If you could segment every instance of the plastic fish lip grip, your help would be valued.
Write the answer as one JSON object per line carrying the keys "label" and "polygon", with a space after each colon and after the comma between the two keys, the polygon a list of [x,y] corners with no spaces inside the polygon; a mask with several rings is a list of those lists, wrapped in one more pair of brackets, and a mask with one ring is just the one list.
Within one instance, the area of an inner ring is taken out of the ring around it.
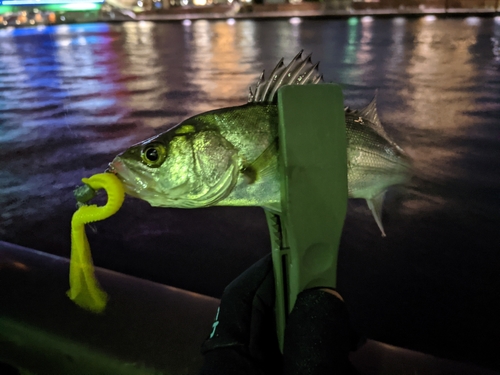
{"label": "plastic fish lip grip", "polygon": [[103,206],[91,205],[82,205],[73,215],[71,225],[71,251],[69,283],[71,287],[67,293],[70,299],[79,306],[90,311],[98,313],[104,311],[108,299],[107,294],[103,291],[95,277],[94,268],[89,245],[86,235],[85,228],[85,224],[103,220],[115,214],[120,208],[124,200],[125,192],[122,184],[115,174],[108,173],[100,173],[87,178],[83,178],[82,182],[88,186],[94,192],[100,189],[104,189],[108,197],[107,203]]}
{"label": "plastic fish lip grip", "polygon": [[337,280],[337,266],[338,250],[347,208],[347,143],[342,89],[337,84],[319,84],[317,85],[297,85],[285,86],[278,91],[279,125],[279,163],[281,182],[281,210],[279,214],[267,211],[266,215],[271,236],[272,254],[276,287],[276,312],[277,334],[282,349],[287,316],[291,312],[298,294],[304,289],[316,287],[335,288]]}

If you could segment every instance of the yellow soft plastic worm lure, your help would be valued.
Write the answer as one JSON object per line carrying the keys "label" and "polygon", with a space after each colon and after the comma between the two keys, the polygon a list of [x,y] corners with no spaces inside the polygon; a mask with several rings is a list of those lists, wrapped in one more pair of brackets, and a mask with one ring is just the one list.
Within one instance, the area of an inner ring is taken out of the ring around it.
{"label": "yellow soft plastic worm lure", "polygon": [[82,182],[90,187],[94,191],[100,189],[105,189],[108,197],[107,203],[103,206],[91,205],[81,205],[77,211],[73,214],[71,225],[71,248],[70,271],[70,288],[67,293],[70,299],[83,308],[97,313],[101,312],[105,309],[107,301],[107,294],[102,290],[97,281],[94,274],[94,269],[88,241],[85,231],[85,224],[103,220],[111,216],[117,212],[123,203],[125,194],[123,186],[121,182],[114,174],[108,173],[95,174],[89,178],[83,178]]}

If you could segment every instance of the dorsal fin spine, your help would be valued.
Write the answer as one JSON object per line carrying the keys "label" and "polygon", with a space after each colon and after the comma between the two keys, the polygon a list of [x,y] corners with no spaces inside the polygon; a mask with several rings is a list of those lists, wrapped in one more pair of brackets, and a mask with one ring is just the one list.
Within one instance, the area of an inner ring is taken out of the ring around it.
{"label": "dorsal fin spine", "polygon": [[309,62],[311,57],[311,54],[309,54],[303,61],[300,65],[296,67],[296,68],[293,72],[290,72],[291,76],[290,77],[290,82],[296,83],[296,79],[299,74],[300,74],[301,70],[305,68]]}
{"label": "dorsal fin spine", "polygon": [[261,84],[265,77],[265,70],[263,70],[260,76],[256,85],[255,93],[254,97],[257,98],[258,98],[262,90],[262,88]]}
{"label": "dorsal fin spine", "polygon": [[281,58],[277,65],[276,66],[273,70],[270,76],[270,77],[274,76],[277,70],[281,68],[284,64],[284,58]]}
{"label": "dorsal fin spine", "polygon": [[276,95],[278,90],[285,85],[300,85],[310,83],[316,84],[322,81],[322,76],[317,69],[319,63],[313,64],[311,60],[311,53],[303,58],[303,51],[300,51],[292,60],[289,64],[285,65],[282,58],[278,63],[267,80],[265,77],[264,71],[259,78],[256,85],[252,87],[248,102],[265,102],[272,103],[276,101]]}
{"label": "dorsal fin spine", "polygon": [[[284,72],[287,72],[295,61],[301,57],[303,50],[301,50],[294,58],[292,61],[279,76],[276,76],[277,71],[279,70],[278,68],[279,62],[278,64],[269,78],[264,91],[263,92],[263,98],[267,98],[269,90],[272,86],[276,87],[280,87],[281,85],[282,79],[284,76]],[[268,96],[272,98],[275,92],[272,90],[270,95]],[[279,81],[279,83],[278,84],[275,82]]]}
{"label": "dorsal fin spine", "polygon": [[307,81],[316,70],[319,65],[319,62],[315,64],[306,72],[306,75],[303,80],[303,81]]}
{"label": "dorsal fin spine", "polygon": [[[281,86],[282,80],[288,75],[290,75],[289,80],[290,83],[296,84],[295,80],[300,73],[301,70],[307,65],[308,61],[307,57],[306,59],[301,62],[295,69],[292,69],[292,62],[289,66],[289,68],[284,71],[281,76],[282,76],[281,81],[279,85],[275,85],[273,89],[270,94],[270,97],[274,97],[277,91]],[[296,61],[295,59],[294,62]]]}
{"label": "dorsal fin spine", "polygon": [[[274,77],[274,75],[272,81],[270,78],[268,85],[268,90],[273,84],[273,88],[269,96],[270,98],[274,97],[274,96],[283,83],[283,80],[294,66],[295,62],[301,58],[303,50],[301,51],[300,51],[280,74],[281,75]],[[267,95],[267,90],[266,93]]]}
{"label": "dorsal fin spine", "polygon": [[369,120],[378,127],[382,127],[381,123],[378,116],[377,107],[376,105],[378,93],[378,89],[377,89],[373,98],[368,105],[361,109],[359,112],[361,116]]}

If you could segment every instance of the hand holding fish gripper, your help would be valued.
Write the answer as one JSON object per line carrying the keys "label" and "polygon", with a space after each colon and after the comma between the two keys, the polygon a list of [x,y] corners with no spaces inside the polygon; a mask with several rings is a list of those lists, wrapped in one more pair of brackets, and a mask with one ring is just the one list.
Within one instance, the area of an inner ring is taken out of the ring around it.
{"label": "hand holding fish gripper", "polygon": [[95,277],[93,264],[91,256],[89,243],[85,231],[85,224],[103,220],[111,216],[117,212],[123,203],[125,194],[123,186],[121,182],[114,174],[106,173],[100,173],[87,178],[81,179],[84,184],[75,194],[81,201],[88,201],[95,195],[95,191],[99,189],[105,189],[108,197],[108,200],[105,206],[89,205],[80,205],[79,209],[73,214],[71,225],[71,249],[70,272],[70,289],[67,293],[70,299],[83,308],[95,312],[102,312],[105,308],[107,301],[107,295],[100,287]]}
{"label": "hand holding fish gripper", "polygon": [[276,288],[276,317],[278,337],[282,351],[287,315],[291,312],[298,294],[303,290],[316,287],[336,288],[338,250],[347,208],[347,147],[343,96],[340,86],[333,84],[322,84],[318,85],[295,85],[282,87],[278,93],[279,121],[279,164],[281,179],[281,214],[265,211],[271,236],[272,254]]}

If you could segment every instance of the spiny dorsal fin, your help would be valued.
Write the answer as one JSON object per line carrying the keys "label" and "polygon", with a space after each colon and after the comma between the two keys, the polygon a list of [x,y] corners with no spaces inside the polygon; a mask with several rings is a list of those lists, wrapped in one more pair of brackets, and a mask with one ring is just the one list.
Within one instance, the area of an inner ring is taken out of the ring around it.
{"label": "spiny dorsal fin", "polygon": [[276,99],[276,93],[282,86],[291,85],[316,84],[321,82],[323,78],[318,69],[319,62],[314,65],[311,60],[311,54],[302,59],[302,51],[300,51],[289,64],[285,66],[282,58],[278,63],[267,80],[263,71],[254,88],[251,87],[248,102],[274,102]]}
{"label": "spiny dorsal fin", "polygon": [[372,122],[375,126],[383,129],[378,115],[376,103],[378,94],[378,90],[376,90],[373,98],[369,104],[365,107],[360,110],[359,111],[360,116],[367,119]]}
{"label": "spiny dorsal fin", "polygon": [[366,119],[370,121],[372,127],[395,147],[401,152],[404,152],[391,138],[386,132],[382,125],[378,115],[377,107],[376,103],[378,94],[378,89],[377,89],[373,98],[369,104],[365,107],[358,111],[357,112],[361,117]]}
{"label": "spiny dorsal fin", "polygon": [[375,130],[378,134],[382,136],[393,145],[397,147],[401,151],[400,147],[395,144],[385,130],[382,125],[378,115],[377,106],[377,102],[378,90],[376,90],[373,98],[369,104],[363,108],[359,110],[351,110],[348,106],[345,110],[347,114],[352,114],[356,116],[360,116],[364,119],[369,121],[364,123],[369,126]]}

